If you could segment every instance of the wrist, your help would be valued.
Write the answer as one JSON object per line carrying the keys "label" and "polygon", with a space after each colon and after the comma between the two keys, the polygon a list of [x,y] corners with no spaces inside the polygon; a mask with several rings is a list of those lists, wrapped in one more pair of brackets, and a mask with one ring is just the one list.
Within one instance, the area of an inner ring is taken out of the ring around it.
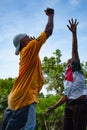
{"label": "wrist", "polygon": [[53,18],[54,16],[55,15],[51,14],[47,16],[50,18]]}
{"label": "wrist", "polygon": [[76,30],[71,32],[73,33],[71,34],[76,35],[77,31]]}
{"label": "wrist", "polygon": [[53,109],[56,109],[57,108],[56,104],[54,107],[53,105]]}

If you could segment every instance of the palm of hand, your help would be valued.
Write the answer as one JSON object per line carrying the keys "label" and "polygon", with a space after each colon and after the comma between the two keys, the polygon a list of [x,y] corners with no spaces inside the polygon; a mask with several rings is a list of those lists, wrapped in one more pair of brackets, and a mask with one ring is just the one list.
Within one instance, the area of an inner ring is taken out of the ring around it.
{"label": "palm of hand", "polygon": [[69,19],[69,24],[71,25],[67,25],[67,26],[71,32],[76,32],[77,26],[79,22],[78,23],[76,18],[75,21],[72,19],[70,21]]}

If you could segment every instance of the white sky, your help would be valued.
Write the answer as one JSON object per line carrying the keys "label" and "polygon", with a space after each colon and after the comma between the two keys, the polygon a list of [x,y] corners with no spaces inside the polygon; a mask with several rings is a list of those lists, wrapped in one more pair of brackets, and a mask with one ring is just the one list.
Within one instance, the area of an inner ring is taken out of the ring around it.
{"label": "white sky", "polygon": [[46,23],[47,23],[47,17],[44,12],[44,10],[48,7],[54,8],[55,10],[54,23],[54,30],[52,35],[42,47],[40,53],[41,60],[43,60],[44,56],[46,56],[50,57],[54,54],[52,54],[56,49],[60,49],[62,55],[61,59],[64,63],[70,56],[71,58],[71,32],[67,29],[66,25],[68,24],[68,19],[73,18],[77,18],[79,22],[78,29],[78,35],[79,53],[81,61],[81,62],[86,61],[87,61],[87,0],[23,0],[0,0],[0,79],[3,78],[13,77],[11,78],[17,77],[18,73],[18,69],[19,65],[18,66],[19,60],[19,56],[14,55],[15,51],[15,47],[13,45],[13,37],[17,34],[22,33],[26,33],[32,36],[38,37],[37,36],[43,31],[44,31]]}

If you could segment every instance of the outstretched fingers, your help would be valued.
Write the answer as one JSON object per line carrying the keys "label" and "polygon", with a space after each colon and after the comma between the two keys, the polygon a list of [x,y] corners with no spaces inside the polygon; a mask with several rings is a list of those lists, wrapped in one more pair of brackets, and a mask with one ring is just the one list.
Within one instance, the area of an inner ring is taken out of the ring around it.
{"label": "outstretched fingers", "polygon": [[77,28],[77,26],[79,23],[76,18],[75,20],[72,18],[68,20],[69,24],[68,26],[67,24],[68,29],[72,32],[75,32]]}
{"label": "outstretched fingers", "polygon": [[78,25],[79,21],[78,23],[76,18],[75,20],[72,18],[68,20],[68,21],[70,25],[74,24]]}

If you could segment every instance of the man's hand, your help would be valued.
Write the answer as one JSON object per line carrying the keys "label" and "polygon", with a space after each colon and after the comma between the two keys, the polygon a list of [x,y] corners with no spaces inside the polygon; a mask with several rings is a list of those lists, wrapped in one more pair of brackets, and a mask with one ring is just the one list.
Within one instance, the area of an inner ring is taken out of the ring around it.
{"label": "man's hand", "polygon": [[46,8],[48,9],[44,10],[47,16],[52,15],[54,15],[54,9],[50,8]]}
{"label": "man's hand", "polygon": [[76,32],[77,28],[77,26],[79,22],[77,22],[77,19],[73,20],[73,19],[69,20],[68,20],[70,25],[67,25],[67,26],[72,33]]}
{"label": "man's hand", "polygon": [[44,10],[46,14],[48,17],[48,21],[45,28],[44,32],[45,32],[48,39],[49,35],[50,37],[53,31],[54,24],[53,20],[54,16],[54,9],[48,8],[45,10]]}
{"label": "man's hand", "polygon": [[72,18],[71,20],[67,20],[69,21],[69,25],[67,25],[68,29],[72,32],[72,60],[75,61],[79,61],[78,47],[77,38],[77,26],[79,22],[77,22],[77,19],[73,20]]}
{"label": "man's hand", "polygon": [[52,105],[51,107],[49,107],[46,111],[46,115],[52,114],[50,113],[53,112],[54,109]]}

